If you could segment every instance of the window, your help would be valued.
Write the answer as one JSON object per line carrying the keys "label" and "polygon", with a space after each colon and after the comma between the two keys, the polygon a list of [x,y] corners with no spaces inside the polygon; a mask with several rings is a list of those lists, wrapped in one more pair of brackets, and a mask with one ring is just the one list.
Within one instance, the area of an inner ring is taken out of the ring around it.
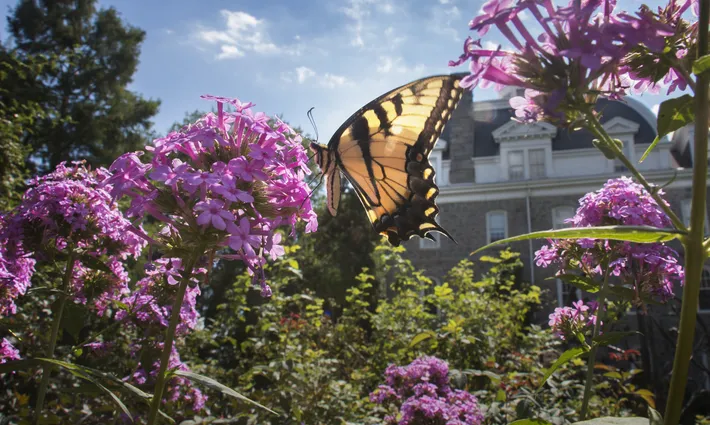
{"label": "window", "polygon": [[[690,226],[691,204],[691,199],[684,199],[681,204],[681,217],[686,227]],[[706,210],[705,223],[705,228],[704,232],[705,236],[708,236],[710,227],[708,221],[707,212]]]}
{"label": "window", "polygon": [[546,177],[545,156],[545,149],[532,149],[527,153],[529,154],[530,176],[531,179],[542,178]]}
{"label": "window", "polygon": [[705,311],[710,311],[710,270],[706,269],[703,269],[701,280],[699,296],[699,309]]}
{"label": "window", "polygon": [[566,206],[561,206],[553,209],[552,213],[553,217],[552,216],[553,229],[560,229],[564,228],[571,227],[571,223],[566,223],[565,220],[569,219],[575,215],[575,211],[574,207]]}
{"label": "window", "polygon": [[507,215],[505,211],[493,211],[487,213],[486,219],[487,231],[487,243],[491,243],[507,237]]}
{"label": "window", "polygon": [[521,180],[525,178],[524,169],[524,158],[522,149],[508,152],[508,166],[509,180]]}

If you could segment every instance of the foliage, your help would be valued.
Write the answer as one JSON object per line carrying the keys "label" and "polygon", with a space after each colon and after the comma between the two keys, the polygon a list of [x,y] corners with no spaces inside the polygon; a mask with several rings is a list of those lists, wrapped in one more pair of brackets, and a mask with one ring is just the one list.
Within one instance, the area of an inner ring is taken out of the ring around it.
{"label": "foliage", "polygon": [[38,2],[31,0],[20,0],[8,18],[8,29],[11,36],[11,45],[3,47],[23,63],[30,65],[42,57],[53,58],[51,65],[38,69],[28,87],[14,87],[3,84],[1,89],[9,91],[20,104],[38,104],[45,115],[32,123],[32,132],[23,133],[22,143],[32,148],[33,164],[41,170],[51,170],[62,161],[74,159],[86,159],[93,165],[107,165],[121,153],[141,147],[149,140],[150,118],[156,114],[160,102],[145,99],[127,89],[137,68],[141,44],[145,36],[144,31],[124,23],[114,8],[96,10],[96,0],[82,0],[75,2]]}
{"label": "foliage", "polygon": [[26,170],[25,163],[30,152],[29,147],[23,144],[24,138],[31,134],[36,120],[44,118],[44,112],[37,101],[25,96],[18,96],[18,92],[31,93],[37,73],[51,62],[37,58],[30,60],[20,61],[16,54],[0,46],[0,211],[10,208],[19,201],[21,191],[24,185],[23,180],[26,176]]}

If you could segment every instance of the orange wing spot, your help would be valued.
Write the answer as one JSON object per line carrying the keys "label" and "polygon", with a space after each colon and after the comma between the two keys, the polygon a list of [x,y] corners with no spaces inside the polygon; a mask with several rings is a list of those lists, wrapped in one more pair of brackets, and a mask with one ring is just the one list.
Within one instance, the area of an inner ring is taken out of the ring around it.
{"label": "orange wing spot", "polygon": [[432,174],[433,170],[430,168],[426,168],[423,173],[423,177],[424,179],[428,179],[431,174]]}
{"label": "orange wing spot", "polygon": [[431,207],[424,211],[426,216],[430,216],[434,214],[436,211],[437,210],[433,207]]}
{"label": "orange wing spot", "polygon": [[416,159],[417,157],[417,161],[421,162],[424,159],[422,154],[420,153],[418,153]]}
{"label": "orange wing spot", "polygon": [[436,195],[437,191],[435,188],[430,188],[426,195],[426,199],[429,200],[433,198]]}
{"label": "orange wing spot", "polygon": [[430,229],[438,227],[434,224],[430,223],[422,223],[419,227],[420,230]]}

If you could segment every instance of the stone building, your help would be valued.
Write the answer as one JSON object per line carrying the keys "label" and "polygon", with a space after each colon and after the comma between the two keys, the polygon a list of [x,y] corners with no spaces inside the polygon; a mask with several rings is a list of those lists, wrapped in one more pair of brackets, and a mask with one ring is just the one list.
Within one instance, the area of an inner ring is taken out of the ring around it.
{"label": "stone building", "polygon": [[[497,100],[473,101],[471,92],[466,92],[430,157],[440,190],[437,202],[440,207],[439,222],[459,243],[436,234],[436,241],[414,238],[406,243],[407,255],[436,282],[441,282],[447,271],[464,258],[475,260],[482,255],[496,254],[494,249],[469,258],[472,251],[493,241],[515,235],[565,226],[564,220],[574,215],[579,200],[585,193],[599,189],[608,179],[628,174],[620,162],[606,158],[592,145],[592,133],[557,128],[547,123],[521,124],[511,119],[514,115],[508,99],[517,93],[515,89],[507,89]],[[689,222],[692,151],[687,141],[692,130],[681,129],[670,140],[664,139],[638,167],[650,181],[662,185],[671,182],[665,189],[667,199],[682,219]],[[641,103],[630,97],[622,101],[600,100],[596,109],[603,112],[601,122],[612,137],[623,140],[626,156],[636,163],[656,136],[655,115]],[[551,278],[555,272],[534,266],[534,254],[545,242],[540,240],[511,243],[510,248],[520,253],[524,266],[524,280],[533,282],[545,290],[546,306],[541,309],[539,320],[545,320],[552,307],[567,305],[582,294],[563,282]],[[710,266],[703,276],[700,311],[710,319]]]}

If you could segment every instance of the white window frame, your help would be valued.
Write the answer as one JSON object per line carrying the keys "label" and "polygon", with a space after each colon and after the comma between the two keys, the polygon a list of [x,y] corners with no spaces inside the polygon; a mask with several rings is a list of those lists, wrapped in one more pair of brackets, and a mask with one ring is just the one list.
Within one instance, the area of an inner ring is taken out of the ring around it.
{"label": "white window frame", "polygon": [[[690,223],[691,205],[691,199],[683,199],[681,202],[681,217],[686,227],[688,227]],[[707,214],[708,212],[706,207],[704,225],[704,235],[709,237],[710,233],[710,225]]]}
{"label": "white window frame", "polygon": [[[502,214],[504,218],[504,235],[502,239],[508,238],[508,224],[507,211],[503,210],[494,210],[486,213],[486,237],[487,243],[491,243],[491,234],[490,221],[490,217],[495,214]],[[496,239],[499,240],[501,239]]]}
{"label": "white window frame", "polygon": [[[526,149],[512,149],[507,152],[508,172],[508,181],[517,181],[526,180],[528,175],[527,171],[526,162]],[[510,160],[511,154],[519,154],[521,163],[520,164],[520,173],[519,177],[513,178],[511,171],[512,171]]]}
{"label": "white window frame", "polygon": [[[547,158],[546,150],[541,147],[539,148],[531,148],[527,150],[527,163],[528,173],[529,179],[541,179],[547,177]],[[542,163],[537,165],[542,165],[542,174],[537,176],[533,176],[533,165],[531,161],[532,155],[530,154],[534,151],[540,151],[542,154]]]}
{"label": "white window frame", "polygon": [[571,227],[571,223],[566,223],[562,222],[558,223],[556,219],[558,215],[558,211],[570,209],[572,214],[564,219],[571,218],[576,214],[576,209],[572,206],[563,205],[559,206],[553,208],[551,214],[552,212],[552,227],[554,230]]}

